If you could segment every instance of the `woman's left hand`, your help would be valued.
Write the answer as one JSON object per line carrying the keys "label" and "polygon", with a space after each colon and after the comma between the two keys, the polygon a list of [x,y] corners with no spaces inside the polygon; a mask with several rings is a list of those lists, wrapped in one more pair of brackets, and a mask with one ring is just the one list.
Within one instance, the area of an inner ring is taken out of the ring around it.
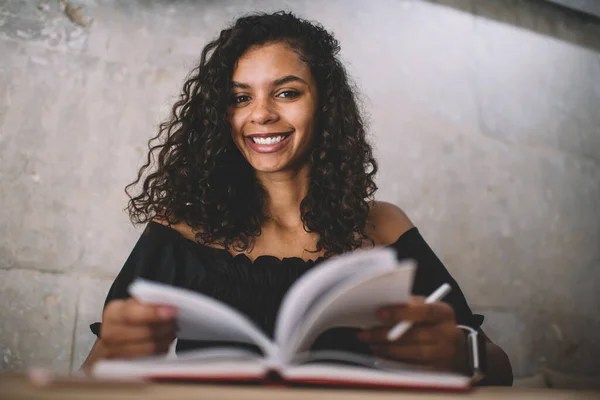
{"label": "woman's left hand", "polygon": [[[384,307],[377,312],[378,318],[382,321],[382,325],[359,332],[358,338],[369,346],[373,354],[379,357],[410,363],[447,371],[464,372],[467,364],[465,338],[461,330],[457,328],[453,308],[447,304],[442,302],[426,304],[423,297],[412,297],[408,304]],[[397,340],[391,342],[387,340],[387,332],[399,321],[410,321],[414,324],[406,333]]]}

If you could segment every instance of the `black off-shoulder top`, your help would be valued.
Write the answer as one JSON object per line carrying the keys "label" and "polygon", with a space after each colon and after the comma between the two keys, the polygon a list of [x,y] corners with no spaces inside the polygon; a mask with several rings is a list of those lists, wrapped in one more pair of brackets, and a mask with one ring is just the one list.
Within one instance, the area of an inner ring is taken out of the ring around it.
{"label": "black off-shoulder top", "polygon": [[[250,318],[269,335],[273,335],[276,315],[284,295],[295,281],[303,274],[323,261],[324,256],[310,262],[296,257],[280,259],[267,255],[259,256],[253,261],[243,254],[233,255],[226,250],[208,247],[187,239],[175,230],[155,222],[150,221],[112,285],[105,300],[105,305],[112,300],[129,298],[128,286],[135,278],[139,277],[196,291],[217,299],[235,308]],[[467,325],[477,329],[483,321],[483,316],[473,314],[459,286],[422,237],[417,228],[412,228],[403,234],[389,247],[395,250],[399,259],[413,258],[418,265],[412,290],[413,294],[427,296],[446,281],[453,287],[444,300],[453,307],[457,323]],[[326,349],[352,351],[362,353],[368,352],[365,346],[355,338],[356,330],[348,328],[334,328],[322,334],[313,345],[313,349]],[[177,344],[177,352],[188,349],[215,345],[215,343],[179,340]],[[90,327],[94,334],[99,335],[101,323],[94,323]]]}

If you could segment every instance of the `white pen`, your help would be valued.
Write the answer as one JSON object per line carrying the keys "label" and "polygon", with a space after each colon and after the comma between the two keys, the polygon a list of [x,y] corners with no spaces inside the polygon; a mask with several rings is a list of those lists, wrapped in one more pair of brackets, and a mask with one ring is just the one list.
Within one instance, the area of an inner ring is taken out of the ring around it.
{"label": "white pen", "polygon": [[[387,341],[395,341],[408,331],[412,327],[413,323],[408,321],[403,321],[398,323],[389,330],[387,336]],[[450,291],[451,287],[448,283],[444,283],[436,290],[430,295],[426,298],[425,303],[433,303],[438,301],[444,298]]]}

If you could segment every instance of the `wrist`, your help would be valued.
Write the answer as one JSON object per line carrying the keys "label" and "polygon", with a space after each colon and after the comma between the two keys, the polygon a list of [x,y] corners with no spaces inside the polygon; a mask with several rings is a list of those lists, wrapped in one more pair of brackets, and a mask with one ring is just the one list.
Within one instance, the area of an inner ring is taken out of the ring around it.
{"label": "wrist", "polygon": [[464,325],[458,325],[456,326],[464,332],[463,338],[464,340],[463,354],[467,356],[467,375],[471,376],[474,384],[479,383],[485,376],[485,368],[487,363],[486,350],[486,341],[485,337],[479,334],[479,331],[468,326]]}
{"label": "wrist", "polygon": [[472,370],[469,351],[468,346],[468,337],[467,333],[461,330],[457,336],[456,349],[453,361],[452,368],[453,371],[464,375],[472,375]]}
{"label": "wrist", "polygon": [[80,371],[86,375],[91,376],[92,374],[94,365],[97,361],[108,358],[108,352],[106,346],[99,337],[94,344],[88,356],[80,367]]}

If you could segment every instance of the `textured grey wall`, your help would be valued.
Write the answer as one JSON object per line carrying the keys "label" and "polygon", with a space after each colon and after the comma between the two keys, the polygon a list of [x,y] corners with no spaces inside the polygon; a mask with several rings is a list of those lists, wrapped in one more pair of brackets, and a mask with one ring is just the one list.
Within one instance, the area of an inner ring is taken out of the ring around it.
{"label": "textured grey wall", "polygon": [[84,15],[94,18],[91,28],[76,27],[58,9],[57,1],[48,2],[49,9],[38,8],[39,1],[0,1],[0,369],[18,370],[35,365],[51,365],[64,371],[79,366],[94,340],[86,325],[99,319],[104,295],[139,234],[126,220],[123,186],[131,180],[145,152],[145,142],[155,132],[205,43],[233,18],[245,11],[286,8],[322,22],[342,41],[343,57],[362,92],[381,166],[379,199],[395,202],[406,210],[461,284],[473,307],[487,316],[484,329],[509,352],[517,377],[532,376],[546,366],[565,372],[586,375],[598,374],[600,315],[600,220],[597,209],[600,199],[600,23],[540,1],[435,1],[399,0],[357,1],[138,1],[81,0]]}

